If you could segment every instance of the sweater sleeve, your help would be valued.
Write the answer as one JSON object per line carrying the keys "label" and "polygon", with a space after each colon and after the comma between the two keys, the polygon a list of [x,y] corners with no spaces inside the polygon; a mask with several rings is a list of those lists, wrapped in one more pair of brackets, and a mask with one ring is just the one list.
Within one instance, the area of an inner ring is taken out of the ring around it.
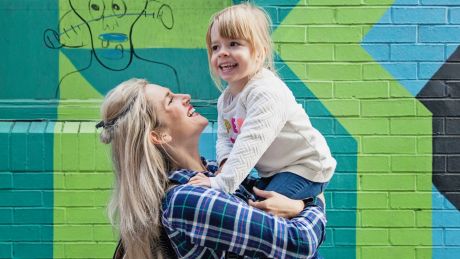
{"label": "sweater sleeve", "polygon": [[241,96],[242,100],[246,106],[247,114],[240,133],[237,138],[223,168],[221,173],[217,177],[211,178],[211,187],[217,189],[229,192],[234,192],[250,171],[257,163],[263,154],[268,148],[283,128],[287,120],[287,108],[284,101],[286,95],[281,88],[273,86],[274,87],[255,87],[250,90],[246,96]]}
{"label": "sweater sleeve", "polygon": [[222,114],[223,104],[222,105],[223,100],[222,96],[221,96],[218,101],[218,122],[217,120],[218,125],[217,134],[216,149],[217,161],[219,166],[223,160],[227,158],[231,151],[233,146],[233,144],[230,140],[227,133],[227,129],[225,125],[224,121],[221,115]]}

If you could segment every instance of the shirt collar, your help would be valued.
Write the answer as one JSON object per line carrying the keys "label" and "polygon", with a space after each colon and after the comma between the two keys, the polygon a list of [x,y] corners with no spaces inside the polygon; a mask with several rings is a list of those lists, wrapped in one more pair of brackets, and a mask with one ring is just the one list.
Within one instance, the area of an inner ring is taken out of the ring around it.
{"label": "shirt collar", "polygon": [[[189,182],[189,180],[199,172],[188,169],[178,169],[174,171],[171,171],[168,177],[170,181],[171,181],[178,184],[185,184]],[[202,173],[209,177],[213,177],[218,168],[216,162],[214,161],[207,160],[203,157],[201,157],[201,160],[203,164],[207,169],[207,171],[200,172]]]}

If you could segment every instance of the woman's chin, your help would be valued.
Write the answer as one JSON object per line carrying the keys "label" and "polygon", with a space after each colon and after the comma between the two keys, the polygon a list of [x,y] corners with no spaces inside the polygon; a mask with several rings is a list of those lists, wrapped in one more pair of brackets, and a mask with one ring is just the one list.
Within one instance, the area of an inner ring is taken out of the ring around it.
{"label": "woman's chin", "polygon": [[196,121],[199,122],[199,123],[204,125],[204,127],[208,125],[209,122],[207,118],[198,113],[195,113],[192,118]]}
{"label": "woman's chin", "polygon": [[199,119],[202,119],[202,124],[203,126],[202,130],[204,130],[204,129],[209,123],[208,119],[200,115],[198,116],[202,117]]}

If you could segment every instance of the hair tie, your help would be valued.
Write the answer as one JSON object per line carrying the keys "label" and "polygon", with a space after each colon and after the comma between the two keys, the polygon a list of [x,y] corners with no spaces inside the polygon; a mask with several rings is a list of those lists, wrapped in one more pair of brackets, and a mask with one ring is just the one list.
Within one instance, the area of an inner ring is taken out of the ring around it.
{"label": "hair tie", "polygon": [[96,129],[98,129],[102,127],[106,128],[105,127],[105,125],[104,121],[101,121],[95,125]]}
{"label": "hair tie", "polygon": [[137,98],[137,96],[135,96],[126,109],[122,111],[119,115],[112,119],[112,120],[105,122],[103,120],[96,124],[96,127],[97,129],[102,127],[102,128],[106,129],[113,126],[118,120],[129,112],[134,104]]}
{"label": "hair tie", "polygon": [[120,117],[116,117],[116,118],[112,120],[107,122],[101,121],[97,124],[96,123],[96,127],[97,129],[102,127],[102,128],[106,129],[113,126],[118,119]]}

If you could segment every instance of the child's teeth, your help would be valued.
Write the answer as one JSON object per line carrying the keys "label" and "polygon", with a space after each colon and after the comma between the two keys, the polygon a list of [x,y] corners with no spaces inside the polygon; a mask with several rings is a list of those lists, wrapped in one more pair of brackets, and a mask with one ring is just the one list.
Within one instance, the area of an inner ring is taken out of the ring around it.
{"label": "child's teeth", "polygon": [[235,66],[235,64],[225,64],[220,66],[223,68],[230,68]]}

